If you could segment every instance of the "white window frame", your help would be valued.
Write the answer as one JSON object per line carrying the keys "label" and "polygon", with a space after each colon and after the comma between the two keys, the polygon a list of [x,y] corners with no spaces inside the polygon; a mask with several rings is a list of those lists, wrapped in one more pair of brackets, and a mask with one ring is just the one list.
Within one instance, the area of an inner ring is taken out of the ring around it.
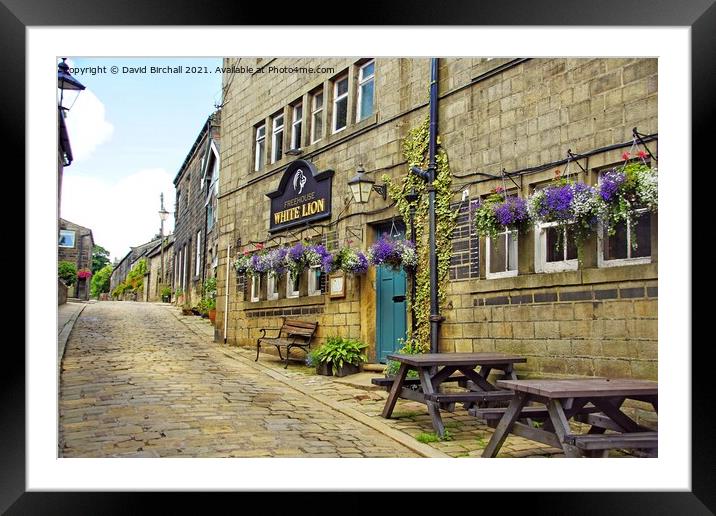
{"label": "white window frame", "polygon": [[[316,128],[315,120],[317,115],[319,116],[322,122],[321,133],[323,132],[323,116],[325,101],[325,97],[324,90],[322,89],[312,95],[311,104],[311,135],[310,133],[311,144],[318,142],[322,139],[322,134],[316,135],[315,126]],[[321,98],[321,106],[316,109],[316,99],[320,96]]]}
{"label": "white window frame", "polygon": [[308,296],[316,296],[321,294],[320,277],[320,266],[311,266],[308,270]]}
{"label": "white window frame", "polygon": [[[272,159],[271,163],[275,163],[283,158],[283,152],[284,132],[285,125],[284,114],[280,113],[272,118],[272,152],[271,150]],[[281,132],[282,137],[280,146],[276,144],[277,136]],[[277,158],[277,153],[279,151],[281,152],[281,156]],[[279,120],[281,121],[280,125],[276,124]]]}
{"label": "white window frame", "polygon": [[[628,265],[647,264],[652,262],[651,256],[641,257],[631,257],[632,248],[631,245],[631,225],[628,220],[626,223],[627,229],[627,258],[611,259],[605,259],[604,254],[605,250],[604,235],[605,228],[600,223],[598,230],[598,235],[597,239],[598,245],[598,258],[597,256],[598,267],[612,267]],[[632,211],[639,214],[648,214],[648,208],[639,208]]]}
{"label": "white window frame", "polygon": [[[59,232],[60,233],[58,239],[58,244],[60,248],[75,248],[76,246],[76,231],[72,230],[61,229]],[[67,234],[67,235],[71,234],[72,241],[72,245],[60,245],[59,242],[60,238],[61,238],[63,233]]]}
{"label": "white window frame", "polygon": [[[535,224],[535,268],[536,272],[544,273],[570,271],[578,269],[578,259],[570,259],[557,262],[546,262],[547,248],[546,228],[558,226],[558,223],[550,222],[550,223]],[[563,252],[567,252],[566,240]],[[566,227],[564,230],[566,239]]]}
{"label": "white window frame", "polygon": [[[348,109],[346,111],[346,125],[336,130],[337,116],[337,104],[345,98],[347,108],[348,108],[348,95],[350,90],[350,86],[348,83],[348,73],[334,80],[333,93],[333,105],[332,122],[331,126],[333,135],[340,132],[347,128],[348,124]],[[338,96],[337,92],[339,83],[343,82],[345,80],[347,85],[345,94]]]}
{"label": "white window frame", "polygon": [[277,300],[279,297],[278,287],[278,283],[279,279],[277,275],[269,273],[267,276],[267,300]]}
{"label": "white window frame", "polygon": [[[255,140],[255,171],[258,171],[265,166],[265,162],[261,163],[264,157],[266,144],[266,124],[264,123],[256,127]],[[263,135],[261,133],[263,129]]]}
{"label": "white window frame", "polygon": [[296,298],[300,297],[300,276],[298,277],[299,289],[295,290],[293,288],[293,283],[292,278],[290,273],[286,273],[286,298]]}
{"label": "white window frame", "polygon": [[250,298],[251,302],[258,302],[260,299],[260,275],[251,275],[250,292]]}
{"label": "white window frame", "polygon": [[196,241],[196,249],[195,272],[194,276],[199,276],[201,268],[201,231],[198,231]]}
{"label": "white window frame", "polygon": [[[375,99],[375,59],[365,63],[359,68],[359,74],[358,95],[356,113],[356,120],[360,121],[374,113]],[[373,102],[371,112],[368,116],[361,113],[362,99],[362,86],[372,81],[374,83],[373,88]],[[371,75],[367,77],[362,77],[364,69],[373,63],[373,71]]]}
{"label": "white window frame", "polygon": [[[304,126],[303,121],[303,103],[298,103],[293,106],[292,115],[291,138],[291,149],[301,149],[301,141],[303,134],[303,130]],[[301,130],[301,135],[297,136],[299,141],[296,141],[296,126],[300,124]],[[300,117],[297,117],[296,114],[300,108]]]}
{"label": "white window frame", "polygon": [[[519,267],[513,270],[504,270],[500,272],[490,272],[491,268],[491,253],[490,251],[492,243],[491,236],[486,236],[486,279],[493,279],[517,276]],[[497,237],[501,237],[507,234],[513,234],[513,237],[517,245],[517,251],[519,254],[519,232],[516,230],[506,230],[498,233]],[[505,265],[505,269],[509,262],[509,246],[506,252],[507,263]]]}
{"label": "white window frame", "polygon": [[186,293],[186,283],[187,261],[187,253],[186,244],[183,249],[183,257],[182,282],[181,280],[182,286],[182,290]]}

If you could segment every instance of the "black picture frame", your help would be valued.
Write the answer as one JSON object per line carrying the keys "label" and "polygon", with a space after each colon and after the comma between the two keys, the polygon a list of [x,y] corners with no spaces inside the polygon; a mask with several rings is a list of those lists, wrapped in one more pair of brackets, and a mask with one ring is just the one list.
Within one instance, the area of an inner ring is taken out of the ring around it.
{"label": "black picture frame", "polygon": [[[368,9],[354,11],[347,20],[351,24],[367,24],[424,25],[580,26],[682,26],[691,28],[692,118],[692,168],[707,171],[711,168],[706,162],[715,103],[716,79],[716,7],[713,0],[658,0],[650,3],[636,0],[612,0],[575,3],[567,0],[528,1],[524,0],[437,2],[399,0]],[[5,155],[19,156],[18,169],[24,168],[25,126],[25,31],[28,26],[195,25],[221,25],[254,23],[335,24],[336,20],[326,19],[332,9],[299,9],[291,16],[266,18],[265,6],[260,3],[222,3],[212,0],[202,2],[146,0],[134,3],[99,0],[54,1],[50,0],[1,0],[0,5],[0,35],[3,51],[0,61],[0,76],[8,81],[0,98]],[[712,402],[707,382],[714,368],[707,354],[711,345],[708,337],[695,346],[689,343],[693,329],[684,334],[685,342],[667,344],[692,351],[692,490],[687,492],[531,493],[510,493],[510,505],[533,513],[560,514],[713,514],[716,507],[715,440],[711,434]],[[134,493],[25,492],[25,355],[22,347],[6,345],[3,356],[5,364],[2,386],[2,421],[0,427],[0,511],[9,514],[126,514],[146,512],[150,509],[146,495]],[[186,506],[186,497],[169,493],[163,497],[163,513],[174,501]],[[469,502],[478,510],[486,507],[488,492]],[[668,300],[693,305],[693,299]],[[504,501],[504,494],[496,493],[496,502]],[[293,494],[290,501],[300,503],[301,497]],[[668,364],[662,364],[662,371],[668,370]]]}

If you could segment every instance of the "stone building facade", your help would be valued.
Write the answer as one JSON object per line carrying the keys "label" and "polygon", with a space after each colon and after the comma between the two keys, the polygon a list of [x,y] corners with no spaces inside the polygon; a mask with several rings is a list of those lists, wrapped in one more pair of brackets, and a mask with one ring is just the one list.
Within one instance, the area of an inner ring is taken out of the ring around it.
{"label": "stone building facade", "polygon": [[[129,252],[114,266],[110,279],[110,292],[113,292],[116,287],[125,281],[129,273],[138,261],[142,258],[146,258],[148,253],[153,250],[158,248],[160,241],[158,234],[157,237],[139,246],[131,247]],[[132,300],[146,300],[144,297],[145,288],[142,292],[141,297],[130,296]]]}
{"label": "stone building facade", "polygon": [[176,191],[174,238],[172,265],[173,275],[172,279],[175,295],[174,301],[180,304],[186,303],[195,307],[202,298],[202,286],[207,279],[215,275],[218,262],[218,205],[220,154],[220,138],[221,112],[217,111],[208,117],[174,180]]}
{"label": "stone building facade", "polygon": [[[642,216],[639,225],[640,251],[631,256],[624,242],[625,227],[615,238],[594,237],[585,243],[584,263],[578,264],[569,245],[561,258],[550,255],[546,242],[555,237],[549,227],[540,227],[493,242],[476,236],[469,214],[469,203],[501,186],[525,198],[553,178],[556,169],[595,185],[602,170],[622,163],[622,152],[632,150],[634,127],[642,134],[657,135],[657,60],[612,58],[526,59],[443,58],[439,62],[439,136],[441,148],[448,154],[453,181],[454,209],[461,211],[455,231],[446,306],[442,308],[440,351],[499,351],[523,354],[529,359],[520,369],[520,375],[595,375],[657,379],[657,215]],[[303,238],[323,242],[331,249],[348,242],[364,251],[380,233],[400,229],[400,219],[391,201],[373,193],[366,206],[352,202],[348,182],[360,165],[379,184],[383,173],[397,179],[409,172],[401,148],[406,135],[428,117],[429,59],[278,58],[274,59],[226,58],[223,65],[238,71],[225,73],[222,115],[217,321],[223,321],[228,296],[228,323],[217,327],[217,334],[238,345],[253,346],[261,328],[278,328],[284,316],[318,321],[318,343],[333,335],[356,337],[369,344],[369,361],[377,361],[398,346],[397,338],[409,322],[403,308],[385,303],[405,285],[404,279],[371,266],[366,275],[348,278],[345,298],[330,298],[323,286],[309,295],[307,274],[300,279],[299,297],[287,297],[285,279],[279,282],[278,299],[268,300],[265,277],[253,287],[231,265],[239,252],[293,243]],[[285,171],[297,158],[313,164],[317,171],[332,170],[330,218],[271,232],[269,193],[279,190]],[[653,135],[647,144],[656,156],[658,140]],[[568,151],[585,157],[566,164]]]}
{"label": "stone building facade", "polygon": [[153,302],[161,301],[161,291],[164,286],[170,286],[173,275],[173,246],[174,240],[173,234],[164,238],[164,247],[157,245],[147,253],[148,265],[148,271],[145,280],[145,285],[144,292],[146,301]]}
{"label": "stone building facade", "polygon": [[[59,234],[58,257],[59,262],[66,261],[71,262],[76,265],[78,272],[81,268],[91,270],[92,260],[92,252],[94,244],[92,230],[64,219],[59,219]],[[89,299],[91,279],[83,279],[77,278],[77,282],[67,291],[67,296],[85,300]]]}

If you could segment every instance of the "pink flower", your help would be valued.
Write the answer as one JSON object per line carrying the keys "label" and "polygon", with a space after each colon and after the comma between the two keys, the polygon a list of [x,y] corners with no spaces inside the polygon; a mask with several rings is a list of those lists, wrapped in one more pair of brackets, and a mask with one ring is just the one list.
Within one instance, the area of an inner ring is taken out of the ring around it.
{"label": "pink flower", "polygon": [[558,169],[555,169],[554,172],[555,177],[560,177],[561,173],[562,172]]}
{"label": "pink flower", "polygon": [[264,247],[265,246],[261,243],[257,243],[256,245],[256,249],[259,250],[263,249]]}
{"label": "pink flower", "polygon": [[643,150],[639,150],[637,154],[637,156],[641,159],[645,159],[647,156],[647,152]]}
{"label": "pink flower", "polygon": [[624,152],[622,155],[622,159],[625,161],[629,159],[630,157],[630,153],[628,152]]}

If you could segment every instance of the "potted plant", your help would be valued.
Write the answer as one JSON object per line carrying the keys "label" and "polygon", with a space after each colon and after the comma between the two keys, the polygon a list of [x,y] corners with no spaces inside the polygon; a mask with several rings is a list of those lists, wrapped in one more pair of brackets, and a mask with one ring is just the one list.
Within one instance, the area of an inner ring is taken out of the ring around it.
{"label": "potted plant", "polygon": [[[417,354],[424,353],[425,349],[421,343],[416,339],[412,338],[408,338],[407,340],[399,339],[399,342],[403,344],[401,348],[396,352],[399,354]],[[401,363],[388,359],[384,373],[386,378],[394,377],[397,373]],[[418,378],[418,372],[412,369],[408,371],[407,378]]]}
{"label": "potted plant", "polygon": [[356,373],[360,371],[360,364],[366,360],[366,356],[362,352],[368,346],[358,340],[332,336],[334,337],[328,337],[326,342],[317,352],[316,357],[321,364],[330,364],[334,375],[340,377]]}
{"label": "potted plant", "polygon": [[330,362],[322,361],[321,357],[320,350],[312,350],[307,354],[306,359],[306,365],[310,367],[315,367],[316,373],[320,375],[331,376],[333,375],[332,367]]}
{"label": "potted plant", "polygon": [[213,324],[215,322],[216,314],[216,277],[212,277],[207,279],[204,286],[204,296],[202,300],[204,304],[204,308],[206,311],[207,315]]}
{"label": "potted plant", "polygon": [[166,303],[170,302],[171,296],[171,288],[168,286],[164,286],[161,290],[160,294],[161,296],[162,302]]}

